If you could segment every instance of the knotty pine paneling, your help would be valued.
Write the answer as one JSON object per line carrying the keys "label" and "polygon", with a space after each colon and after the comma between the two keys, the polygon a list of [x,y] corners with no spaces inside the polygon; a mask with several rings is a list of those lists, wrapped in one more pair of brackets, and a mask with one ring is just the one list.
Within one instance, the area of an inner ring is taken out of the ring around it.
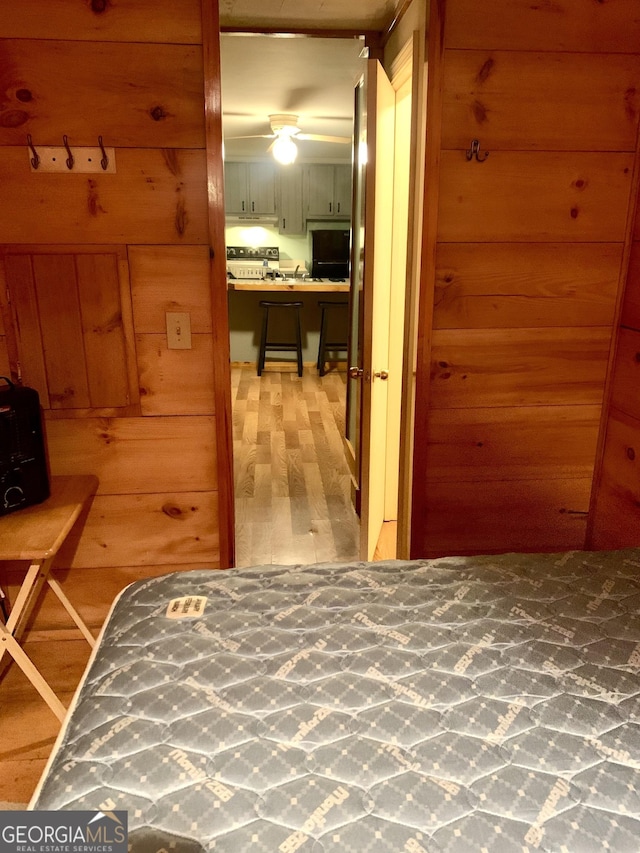
{"label": "knotty pine paneling", "polygon": [[612,383],[611,405],[616,409],[634,417],[640,422],[640,331],[621,328],[618,334],[618,339],[615,365]]}
{"label": "knotty pine paneling", "polygon": [[131,285],[135,329],[138,334],[151,333],[166,333],[166,312],[185,312],[190,314],[192,334],[212,333],[211,298],[209,276],[209,251],[207,246],[130,246],[128,251],[129,257]]}
{"label": "knotty pine paneling", "polygon": [[[85,361],[78,289],[73,255],[36,255],[31,258],[34,274],[34,279],[42,339],[42,350],[45,358],[50,404],[52,408],[87,408],[91,405]],[[83,357],[73,357],[80,353]]]}
{"label": "knotty pine paneling", "polygon": [[613,320],[622,254],[622,243],[551,243],[519,244],[507,243],[439,243],[436,253],[436,279],[434,328],[526,328],[554,326],[610,326]]}
{"label": "knotty pine paneling", "polygon": [[15,318],[12,323],[21,366],[23,383],[29,386],[35,388],[40,396],[40,403],[45,410],[51,406],[48,394],[48,384],[43,352],[39,313],[36,295],[32,261],[30,255],[7,255],[2,260],[5,286],[0,293],[0,302],[4,301],[11,293],[11,314]]}
{"label": "knotty pine paneling", "polygon": [[639,542],[640,512],[640,421],[612,407],[608,420],[602,472],[596,501],[589,547],[597,549],[637,547]]}
{"label": "knotty pine paneling", "polygon": [[591,479],[571,479],[511,481],[484,480],[480,482],[440,482],[428,503],[423,520],[424,556],[509,552],[554,551],[582,548],[584,543]]}
{"label": "knotty pine paneling", "polygon": [[57,567],[76,567],[109,568],[116,566],[175,565],[209,561],[213,568],[219,563],[219,534],[217,493],[211,491],[96,496],[83,529],[74,528],[60,552]]}
{"label": "knotty pine paneling", "polygon": [[87,418],[71,420],[52,420],[47,423],[47,438],[51,460],[52,475],[91,471],[99,478],[98,495],[165,492],[169,490],[183,492],[209,490],[217,478],[215,438],[215,423],[213,417],[150,417],[146,418]]}
{"label": "knotty pine paneling", "polygon": [[[10,371],[9,358],[7,344],[2,307],[2,303],[0,300],[0,376],[6,376],[10,378]],[[2,281],[2,276],[0,273],[0,281]]]}
{"label": "knotty pine paneling", "polygon": [[202,39],[200,0],[128,0],[124,3],[107,0],[20,0],[19,6],[11,3],[0,3],[0,32],[7,38],[48,40],[53,39],[69,39],[95,42],[102,41],[127,41],[161,43],[200,44]]}
{"label": "knotty pine paneling", "polygon": [[72,174],[32,172],[26,147],[0,147],[0,180],[7,209],[12,213],[2,219],[3,241],[7,243],[176,244],[207,244],[207,199],[205,153],[199,150],[153,149],[118,149],[116,153],[117,174]]}
{"label": "knotty pine paneling", "polygon": [[426,476],[430,487],[437,483],[449,481],[453,483],[492,480],[498,471],[501,480],[512,480],[588,478],[593,470],[601,409],[596,405],[533,406],[462,409],[432,409],[429,420],[429,442]]}
{"label": "knotty pine paneling", "polygon": [[627,280],[620,321],[623,326],[627,326],[640,331],[640,243],[634,242],[631,248],[629,266],[627,276]]}
{"label": "knotty pine paneling", "polygon": [[446,3],[445,22],[445,43],[448,48],[481,49],[504,49],[550,51],[574,51],[596,53],[636,53],[640,40],[640,8],[636,0],[614,0],[610,2],[591,2],[583,0],[555,0],[551,2],[532,3],[528,0],[489,0],[480,4],[473,0],[457,0]]}
{"label": "knotty pine paneling", "polygon": [[611,333],[609,328],[535,329],[495,329],[439,330],[433,332],[432,361],[431,406],[437,409],[504,406],[601,405]]}
{"label": "knotty pine paneling", "polygon": [[64,133],[68,136],[70,146],[96,146],[100,134],[106,146],[144,148],[204,148],[203,67],[201,46],[116,43],[0,39],[0,90],[5,94],[0,106],[0,145],[26,145],[27,134],[31,134],[35,145],[62,145]]}
{"label": "knotty pine paneling", "polygon": [[484,150],[505,149],[563,151],[634,151],[640,103],[640,55],[561,53],[553,54],[537,52],[447,50],[445,58],[442,147],[446,149],[467,149],[471,139],[478,138]]}
{"label": "knotty pine paneling", "polygon": [[10,378],[10,368],[6,337],[0,333],[0,375]]}
{"label": "knotty pine paneling", "polygon": [[438,242],[565,242],[623,242],[633,161],[633,155],[619,153],[493,151],[485,162],[467,161],[464,151],[443,150],[441,154],[438,235]]}
{"label": "knotty pine paneling", "polygon": [[56,410],[122,408],[137,400],[137,390],[130,387],[130,370],[127,338],[132,336],[132,329],[125,330],[125,322],[130,323],[129,312],[124,310],[123,301],[128,301],[128,293],[123,293],[119,266],[120,252],[116,250],[83,252],[68,246],[68,251],[51,251],[46,247],[33,247],[33,252],[19,251],[19,247],[7,247],[3,260],[7,291],[11,299],[12,332],[15,338],[16,358],[21,364],[23,382],[38,390],[43,408]]}
{"label": "knotty pine paneling", "polygon": [[215,410],[212,339],[210,335],[192,334],[192,348],[188,350],[167,349],[166,334],[137,335],[136,342],[140,387],[141,413],[146,416],[212,414]]}

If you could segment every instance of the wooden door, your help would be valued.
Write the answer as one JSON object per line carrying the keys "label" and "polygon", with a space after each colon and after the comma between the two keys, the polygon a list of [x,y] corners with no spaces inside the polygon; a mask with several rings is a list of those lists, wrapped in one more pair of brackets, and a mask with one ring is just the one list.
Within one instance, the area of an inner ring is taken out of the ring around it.
{"label": "wooden door", "polygon": [[361,520],[360,552],[363,559],[371,559],[381,530],[384,517],[387,426],[387,394],[393,191],[393,169],[388,166],[393,162],[395,93],[379,62],[369,59],[364,78],[356,89],[356,101],[352,268],[351,331],[347,413],[347,441],[352,450],[359,495],[357,503]]}

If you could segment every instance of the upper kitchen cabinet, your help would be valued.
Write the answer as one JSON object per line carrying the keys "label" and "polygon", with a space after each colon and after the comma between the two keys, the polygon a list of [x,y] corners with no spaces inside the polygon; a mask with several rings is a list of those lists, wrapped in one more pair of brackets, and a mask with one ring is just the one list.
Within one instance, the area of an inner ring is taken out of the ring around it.
{"label": "upper kitchen cabinet", "polygon": [[323,219],[332,218],[349,220],[351,215],[351,188],[352,172],[350,164],[313,164],[305,167],[304,182],[306,205],[306,218],[311,219]]}
{"label": "upper kitchen cabinet", "polygon": [[275,168],[271,163],[262,163],[226,162],[225,167],[225,211],[227,215],[276,215]]}
{"label": "upper kitchen cabinet", "polygon": [[306,222],[303,207],[303,173],[301,165],[293,164],[281,167],[278,182],[278,205],[279,233],[297,235],[306,233]]}

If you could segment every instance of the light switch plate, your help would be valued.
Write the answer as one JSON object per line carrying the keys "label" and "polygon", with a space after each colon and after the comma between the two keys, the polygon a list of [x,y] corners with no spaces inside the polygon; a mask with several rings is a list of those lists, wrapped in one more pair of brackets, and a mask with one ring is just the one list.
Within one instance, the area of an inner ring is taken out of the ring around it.
{"label": "light switch plate", "polygon": [[166,312],[167,344],[169,349],[191,349],[191,335],[190,314],[185,312]]}

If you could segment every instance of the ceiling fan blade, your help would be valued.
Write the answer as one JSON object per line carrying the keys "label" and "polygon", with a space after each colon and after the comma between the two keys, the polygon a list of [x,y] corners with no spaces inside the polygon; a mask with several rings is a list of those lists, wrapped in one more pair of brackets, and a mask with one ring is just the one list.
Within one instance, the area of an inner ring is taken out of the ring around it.
{"label": "ceiling fan blade", "polygon": [[346,144],[351,144],[353,140],[349,137],[342,137],[325,135],[298,133],[293,137],[297,140],[318,141],[324,142]]}
{"label": "ceiling fan blade", "polygon": [[271,139],[275,138],[276,134],[260,134],[256,135],[238,136],[229,137],[225,137],[225,141],[228,141],[242,139],[253,139],[260,138]]}

